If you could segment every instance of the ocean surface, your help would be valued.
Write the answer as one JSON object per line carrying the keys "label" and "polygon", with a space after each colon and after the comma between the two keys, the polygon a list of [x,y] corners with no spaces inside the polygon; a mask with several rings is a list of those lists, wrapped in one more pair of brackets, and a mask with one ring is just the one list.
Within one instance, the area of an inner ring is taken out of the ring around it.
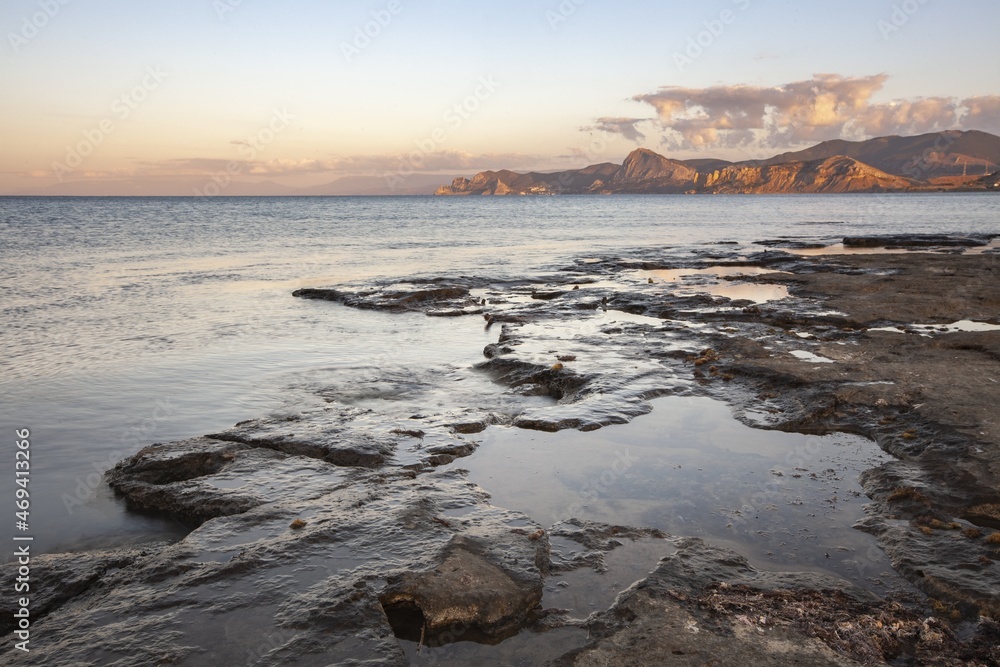
{"label": "ocean surface", "polygon": [[[845,235],[881,233],[1000,233],[1000,198],[989,194],[902,195],[521,197],[517,198],[344,197],[340,198],[0,198],[0,347],[0,422],[6,444],[0,450],[8,473],[0,476],[0,502],[11,510],[0,536],[13,533],[15,429],[31,430],[30,529],[36,552],[117,546],[180,537],[191,527],[128,512],[103,483],[102,472],[146,445],[220,431],[241,420],[297,409],[310,401],[310,378],[319,371],[348,385],[388,366],[469,368],[496,337],[477,322],[369,312],[291,298],[293,289],[383,277],[462,275],[532,276],[584,256],[652,247],[684,247],[727,240],[745,244],[782,236],[823,238],[833,244]],[[472,476],[485,486],[516,477],[486,445],[512,436],[490,431],[478,456],[488,468]],[[655,447],[655,421],[611,428],[590,437],[594,447],[617,432]],[[682,410],[719,411],[700,399],[688,399]],[[517,496],[498,487],[495,499]]]}

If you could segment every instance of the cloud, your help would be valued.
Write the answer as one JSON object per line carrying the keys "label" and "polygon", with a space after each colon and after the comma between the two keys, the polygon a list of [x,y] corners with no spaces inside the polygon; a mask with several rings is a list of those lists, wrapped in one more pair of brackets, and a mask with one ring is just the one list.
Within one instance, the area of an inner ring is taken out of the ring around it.
{"label": "cloud", "polygon": [[485,153],[479,154],[450,150],[425,153],[421,152],[337,156],[325,159],[298,159],[276,158],[265,160],[253,160],[191,157],[140,163],[131,175],[210,175],[229,171],[251,176],[276,177],[326,173],[337,175],[379,175],[401,172],[423,172],[430,173],[516,167],[538,161],[537,156],[515,153]]}
{"label": "cloud", "polygon": [[445,150],[429,152],[415,150],[408,153],[393,153],[374,155],[359,155],[351,156],[349,169],[355,173],[365,173],[382,175],[387,172],[409,171],[430,173],[459,170],[478,170],[494,168],[515,168],[538,161],[538,156],[520,153],[473,153],[456,150]]}
{"label": "cloud", "polygon": [[962,120],[963,127],[982,130],[996,133],[1000,133],[1000,96],[996,95],[971,97],[963,100],[962,105],[966,110],[966,114]]}
{"label": "cloud", "polygon": [[915,134],[952,129],[997,129],[1000,96],[984,96],[965,99],[942,97],[919,98],[875,104],[871,100],[889,78],[886,73],[854,78],[831,74],[817,74],[810,79],[772,87],[737,85],[702,88],[664,87],[653,93],[636,95],[633,99],[654,108],[663,133],[662,143],[674,148],[739,147],[789,147],[836,138],[859,139],[892,134]]}
{"label": "cloud", "polygon": [[647,122],[651,119],[643,118],[602,117],[595,120],[595,124],[590,126],[580,127],[581,131],[598,131],[619,134],[631,141],[638,143],[642,142],[646,137],[636,126],[638,123]]}
{"label": "cloud", "polygon": [[856,121],[865,134],[873,136],[898,134],[902,135],[915,134],[953,129],[956,124],[959,104],[956,99],[936,97],[911,100],[900,100],[880,105],[871,105],[861,111]]}

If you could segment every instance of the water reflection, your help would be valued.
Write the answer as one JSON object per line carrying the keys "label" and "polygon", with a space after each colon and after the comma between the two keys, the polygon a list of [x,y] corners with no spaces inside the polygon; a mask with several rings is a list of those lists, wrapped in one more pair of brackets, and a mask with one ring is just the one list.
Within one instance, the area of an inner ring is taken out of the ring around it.
{"label": "water reflection", "polygon": [[668,397],[655,400],[653,412],[626,425],[589,432],[563,431],[551,434],[494,426],[485,432],[480,450],[456,465],[470,470],[470,477],[489,491],[495,504],[523,511],[544,525],[571,518],[656,528],[677,535],[702,537],[734,545],[764,569],[828,569],[872,589],[900,583],[872,537],[853,528],[867,501],[857,480],[859,472],[892,459],[868,439],[842,434],[819,437],[750,428],[732,417],[728,406],[708,398]]}

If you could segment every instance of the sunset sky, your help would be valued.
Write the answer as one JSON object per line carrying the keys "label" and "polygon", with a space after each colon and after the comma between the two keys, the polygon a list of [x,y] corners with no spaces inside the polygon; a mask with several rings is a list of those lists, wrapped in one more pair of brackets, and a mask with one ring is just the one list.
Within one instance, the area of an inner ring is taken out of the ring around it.
{"label": "sunset sky", "polygon": [[996,56],[1000,4],[994,0],[853,0],[834,2],[723,0],[702,3],[577,0],[490,3],[424,0],[358,2],[233,0],[124,1],[10,0],[0,6],[3,151],[0,155],[0,194],[73,191],[97,194],[194,194],[213,181],[270,182],[296,187],[323,184],[345,176],[373,176],[403,184],[415,174],[466,175],[488,168],[552,170],[621,159],[638,145],[678,158],[713,156],[736,160],[763,156],[837,137],[853,139],[959,128],[1000,133],[1000,78]]}

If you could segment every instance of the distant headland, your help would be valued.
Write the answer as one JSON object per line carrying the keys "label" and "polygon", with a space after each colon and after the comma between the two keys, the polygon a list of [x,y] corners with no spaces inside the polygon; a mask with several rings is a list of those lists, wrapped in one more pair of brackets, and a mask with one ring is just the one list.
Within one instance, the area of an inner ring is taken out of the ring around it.
{"label": "distant headland", "polygon": [[519,173],[508,170],[483,171],[470,178],[459,178],[437,189],[436,195],[648,194],[741,194],[975,191],[1000,191],[1000,137],[980,131],[947,131],[908,137],[891,136],[859,141],[831,140],[801,151],[780,154],[768,159],[733,162],[717,159],[674,160],[641,147],[628,155],[622,164],[602,163],[578,169],[547,173]]}

